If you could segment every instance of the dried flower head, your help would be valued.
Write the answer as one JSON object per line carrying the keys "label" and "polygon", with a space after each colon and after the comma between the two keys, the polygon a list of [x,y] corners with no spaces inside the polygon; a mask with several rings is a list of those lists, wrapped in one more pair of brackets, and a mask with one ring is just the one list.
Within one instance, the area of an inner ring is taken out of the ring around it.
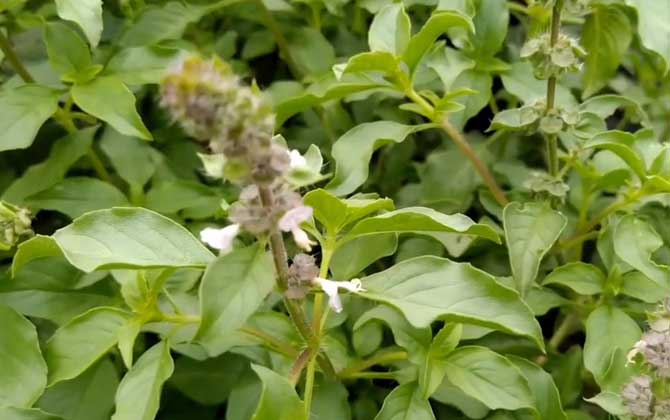
{"label": "dried flower head", "polygon": [[648,417],[652,415],[653,398],[652,385],[652,379],[648,376],[642,376],[634,377],[624,388],[621,394],[625,405],[628,409],[631,415],[644,418]]}

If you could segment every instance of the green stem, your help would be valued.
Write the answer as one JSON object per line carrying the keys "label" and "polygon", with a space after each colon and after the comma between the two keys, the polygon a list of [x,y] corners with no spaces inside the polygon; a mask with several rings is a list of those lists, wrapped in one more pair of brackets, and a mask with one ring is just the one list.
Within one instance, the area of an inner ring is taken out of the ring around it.
{"label": "green stem", "polygon": [[304,349],[296,359],[289,374],[288,378],[290,383],[295,387],[300,379],[302,372],[306,366],[309,360],[313,359],[312,358],[310,349]]}
{"label": "green stem", "polygon": [[[546,139],[547,145],[547,150],[548,166],[549,172],[553,177],[557,177],[559,172],[558,146],[557,135],[548,135]],[[557,43],[560,31],[561,19],[562,0],[556,0],[552,12],[551,27],[550,42],[551,48]],[[546,108],[547,112],[551,111],[555,105],[556,90],[557,80],[556,76],[551,76],[547,82],[547,87]]]}
{"label": "green stem", "polygon": [[296,357],[299,355],[299,351],[291,345],[275,338],[275,337],[262,331],[249,326],[244,326],[239,330],[244,333],[255,337],[263,341],[266,346],[271,349],[288,357]]}
{"label": "green stem", "polygon": [[569,336],[576,331],[576,328],[578,328],[580,321],[579,317],[574,314],[568,314],[561,322],[551,338],[548,344],[549,348],[553,350],[557,350],[563,341]]}
{"label": "green stem", "polygon": [[22,79],[25,83],[34,83],[35,80],[24,65],[18,56],[15,52],[9,40],[1,30],[0,32],[0,48],[16,72]]}
{"label": "green stem", "polygon": [[341,371],[338,375],[342,378],[350,378],[355,377],[356,374],[373,366],[385,364],[397,361],[402,361],[408,359],[408,353],[404,351],[398,351],[394,352],[383,352],[375,355]]}

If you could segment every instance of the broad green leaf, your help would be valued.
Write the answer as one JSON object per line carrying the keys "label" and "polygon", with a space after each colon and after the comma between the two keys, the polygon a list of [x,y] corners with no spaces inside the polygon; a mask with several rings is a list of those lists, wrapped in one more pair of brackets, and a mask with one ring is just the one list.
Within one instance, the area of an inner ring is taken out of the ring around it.
{"label": "broad green leaf", "polygon": [[449,405],[457,408],[469,418],[476,419],[481,419],[486,417],[490,410],[478,400],[467,395],[459,388],[452,384],[445,378],[435,392],[431,395],[431,399],[435,400],[443,404]]}
{"label": "broad green leaf", "polygon": [[56,0],[57,11],[60,18],[74,22],[82,29],[92,47],[96,47],[100,40],[103,29],[102,6],[102,0]]}
{"label": "broad green leaf", "polygon": [[0,305],[0,321],[3,325],[0,329],[0,357],[2,361],[2,375],[3,379],[0,383],[0,406],[31,407],[45,389],[47,376],[47,367],[42,356],[35,327],[32,323],[15,311],[6,306]]}
{"label": "broad green leaf", "polygon": [[665,71],[667,72],[670,67],[670,3],[662,1],[636,0],[626,0],[626,4],[636,9],[638,17],[638,23],[637,27],[641,42],[644,47],[660,55],[663,59],[665,63]]}
{"label": "broad green leaf", "polygon": [[349,241],[339,246],[333,255],[330,266],[330,269],[336,279],[341,280],[347,280],[354,277],[371,264],[379,259],[393,254],[396,252],[398,240],[396,234],[392,233],[383,233],[359,237]]}
{"label": "broad green leaf", "polygon": [[645,221],[633,215],[627,215],[622,218],[617,225],[614,231],[614,249],[617,256],[622,260],[642,273],[657,284],[661,289],[668,290],[670,287],[670,268],[664,265],[660,265],[654,262],[652,258],[654,252],[664,245],[663,240],[653,228]]}
{"label": "broad green leaf", "polygon": [[69,420],[108,420],[115,402],[113,397],[119,382],[118,375],[112,361],[105,359],[91,367],[77,378],[59,383],[49,388],[41,398],[37,404],[41,409],[64,417]]}
{"label": "broad green leaf", "polygon": [[349,130],[337,140],[332,149],[332,155],[337,164],[334,177],[326,187],[331,193],[339,196],[351,193],[364,183],[368,176],[369,170],[368,166],[374,151],[387,144],[403,142],[408,135],[432,127],[432,125],[425,125],[411,126],[389,121],[378,121],[369,123],[363,123]]}
{"label": "broad green leaf", "polygon": [[346,387],[342,383],[328,379],[323,376],[317,376],[314,387],[314,394],[312,398],[311,412],[312,412],[311,418],[315,420],[351,420],[352,416],[351,412],[351,408],[348,400],[349,394]]}
{"label": "broad green leaf", "polygon": [[250,420],[307,420],[304,405],[287,379],[271,370],[259,365],[252,365],[252,369],[261,380],[262,385],[262,389],[255,412],[252,416]]}
{"label": "broad green leaf", "polygon": [[639,271],[632,271],[625,274],[621,277],[621,283],[619,293],[627,295],[648,303],[657,303],[663,300],[670,292],[667,287],[661,287],[655,282]]}
{"label": "broad green leaf", "polygon": [[628,97],[624,96],[609,94],[595,96],[590,98],[580,104],[580,110],[589,113],[594,114],[603,119],[605,119],[613,115],[618,108],[623,108],[626,110],[632,110],[637,115],[639,115],[643,122],[648,119],[648,117],[642,108],[640,103]]}
{"label": "broad green leaf", "polygon": [[46,160],[27,169],[22,176],[12,183],[3,194],[2,199],[18,205],[23,204],[26,198],[41,191],[45,190],[63,180],[69,168],[82,157],[86,155],[91,146],[97,127],[90,127],[76,132],[59,139],[55,142]]}
{"label": "broad green leaf", "polygon": [[115,397],[116,405],[116,411],[110,420],[153,420],[159,408],[162,388],[164,384],[170,377],[174,370],[174,364],[171,356],[169,343],[164,340],[153,346],[143,354],[121,380]]}
{"label": "broad green leaf", "polygon": [[445,215],[429,208],[419,207],[408,207],[364,219],[357,223],[340,241],[344,242],[362,236],[383,233],[424,233],[428,234],[445,232],[466,234],[484,237],[495,242],[500,243],[498,235],[490,226],[475,223],[467,216],[460,214]]}
{"label": "broad green leaf", "polygon": [[568,420],[567,416],[563,409],[559,392],[551,375],[540,367],[524,358],[516,356],[508,356],[508,358],[521,372],[529,383],[531,392],[534,398],[535,408],[540,415],[540,419],[545,419]]}
{"label": "broad green leaf", "polygon": [[409,419],[416,420],[435,420],[435,417],[428,401],[422,398],[419,394],[418,385],[415,383],[406,383],[395,388],[385,399],[381,409],[374,420],[405,420]]}
{"label": "broad green leaf", "polygon": [[409,322],[416,327],[426,327],[438,318],[488,327],[530,338],[542,349],[543,339],[538,325],[530,310],[521,300],[518,294],[513,290],[498,284],[492,276],[467,264],[453,262],[449,260],[435,257],[420,257],[402,262],[386,270],[361,279],[366,291],[360,294],[366,298],[387,303],[401,310]]}
{"label": "broad green leaf", "polygon": [[504,229],[510,262],[517,290],[523,295],[527,293],[537,277],[541,260],[560,236],[567,223],[566,217],[545,203],[529,203],[523,204],[515,202],[506,206],[503,212]]}
{"label": "broad green leaf", "polygon": [[163,5],[159,6],[152,5],[144,8],[135,21],[124,31],[119,40],[120,45],[127,47],[135,47],[153,45],[161,41],[169,39],[177,39],[182,35],[188,24],[199,20],[206,11],[206,7],[175,1],[170,1]]}
{"label": "broad green leaf", "polygon": [[75,84],[70,91],[75,103],[86,112],[108,123],[120,133],[148,140],[152,139],[151,134],[145,126],[135,107],[135,96],[123,83],[120,79],[114,76],[103,76],[84,84]]}
{"label": "broad green leaf", "polygon": [[336,77],[341,78],[344,74],[355,73],[377,72],[386,75],[390,78],[394,78],[398,70],[398,59],[392,53],[384,51],[374,51],[370,52],[365,52],[352,56],[343,66],[335,66],[334,70]]}
{"label": "broad green leaf", "polygon": [[221,208],[222,196],[215,190],[201,183],[182,180],[178,180],[173,182],[165,182],[154,188],[149,191],[146,197],[146,207],[152,210],[169,215],[180,215],[188,219],[204,219],[214,216]]}
{"label": "broad green leaf", "polygon": [[422,396],[427,399],[432,395],[442,382],[445,376],[449,366],[446,360],[449,354],[455,350],[462,336],[462,325],[454,323],[447,323],[435,336],[428,349],[426,359],[420,368],[419,387]]}
{"label": "broad green leaf", "polygon": [[622,397],[619,393],[611,392],[602,392],[593,397],[585,400],[591,403],[598,405],[609,413],[616,416],[625,416],[624,418],[628,417],[630,413],[628,408],[624,405]]}
{"label": "broad green leaf", "polygon": [[95,178],[79,177],[68,178],[49,188],[36,194],[27,197],[25,203],[32,208],[54,210],[64,214],[74,219],[89,211],[128,205],[128,202],[124,194],[112,185]]}
{"label": "broad green leaf", "polygon": [[107,307],[100,307],[87,312],[71,321],[57,330],[47,343],[45,350],[45,357],[49,370],[48,384],[51,386],[59,382],[77,377],[116,345],[118,332],[121,327],[131,315],[127,312],[119,309]]}
{"label": "broad green leaf", "polygon": [[272,34],[269,30],[261,29],[250,34],[247,38],[242,49],[241,56],[243,60],[249,60],[272,53],[276,48],[276,43]]}
{"label": "broad green leaf", "polygon": [[[594,375],[596,381],[604,391],[608,388],[606,377],[611,366],[623,369],[626,363],[625,355],[641,337],[641,331],[636,322],[620,309],[610,306],[600,306],[591,313],[585,323],[586,340],[584,346],[584,367]],[[614,387],[619,386],[614,383]]]}
{"label": "broad green leaf", "polygon": [[335,235],[344,227],[369,215],[382,211],[389,211],[394,209],[393,201],[388,198],[380,198],[376,195],[368,194],[355,195],[348,199],[339,198],[327,191],[322,189],[315,189],[304,195],[304,203],[314,209],[314,218],[324,226],[329,233]]}
{"label": "broad green leaf", "polygon": [[0,417],[4,420],[67,420],[52,414],[46,413],[38,409],[26,408],[19,408],[8,406],[0,407]]}
{"label": "broad green leaf", "polygon": [[580,43],[588,53],[585,58],[585,70],[583,79],[584,89],[583,97],[588,97],[605,87],[618,68],[632,40],[632,34],[631,25],[627,16],[617,5],[596,5],[593,10],[588,16],[584,25]]}
{"label": "broad green leaf", "polygon": [[88,46],[75,30],[63,23],[57,22],[46,24],[44,37],[51,66],[61,75],[74,75],[88,69],[92,64],[91,57]]}
{"label": "broad green leaf", "polygon": [[437,38],[452,28],[462,28],[470,32],[474,32],[474,25],[469,17],[458,12],[450,11],[444,12],[437,12],[433,14],[424,25],[410,40],[402,58],[409,68],[411,73],[413,73],[418,64],[423,57],[433,45]]}
{"label": "broad green leaf", "polygon": [[48,118],[56,112],[61,91],[35,84],[28,84],[11,89],[4,89],[0,94],[0,147],[0,151],[16,149],[25,149],[32,144],[39,129]]}
{"label": "broad green leaf", "polygon": [[242,249],[236,250],[215,260],[206,270],[200,287],[201,313],[202,320],[195,340],[204,346],[212,356],[222,353],[229,342],[228,336],[242,326],[253,313],[257,310],[274,286],[274,271],[271,259],[262,246],[255,245]]}
{"label": "broad green leaf", "polygon": [[498,409],[515,410],[534,407],[534,397],[527,380],[511,361],[487,348],[475,346],[466,346],[456,349],[447,356],[445,362],[447,366],[446,375],[449,382],[471,397],[476,399],[491,409]]}
{"label": "broad green leaf", "polygon": [[567,287],[582,295],[593,295],[602,293],[606,279],[604,274],[600,269],[593,265],[581,262],[572,262],[557,268],[546,276],[542,283],[545,285],[555,284]]}
{"label": "broad green leaf", "polygon": [[120,268],[200,267],[205,266],[215,258],[204,246],[183,227],[169,219],[149,210],[140,208],[114,208],[106,210],[100,210],[88,213],[74,220],[72,224],[58,230],[53,236],[65,255],[72,264],[83,271],[90,272],[97,269]]}
{"label": "broad green leaf", "polygon": [[[525,104],[530,104],[538,100],[544,100],[546,97],[546,82],[535,78],[533,74],[533,69],[531,64],[527,62],[517,62],[512,64],[511,69],[502,73],[501,78],[504,87],[507,92],[518,98]],[[577,101],[568,88],[557,83],[556,94],[556,104],[565,107],[576,107]]]}
{"label": "broad green leaf", "polygon": [[225,402],[231,392],[238,384],[239,377],[248,367],[248,360],[233,353],[225,353],[218,357],[199,361],[184,357],[179,358],[175,364],[175,371],[169,382],[180,391],[191,399],[203,405],[217,405]]}
{"label": "broad green leaf", "polygon": [[182,57],[183,53],[181,50],[174,49],[157,46],[143,46],[139,47],[133,47],[124,49],[112,56],[104,70],[103,75],[115,76],[127,85],[134,85],[155,84],[159,83],[167,69],[173,66]]}
{"label": "broad green leaf", "polygon": [[379,51],[388,52],[395,55],[400,55],[405,51],[411,35],[411,23],[409,17],[405,11],[402,3],[395,3],[384,7],[376,14],[370,26],[368,34],[368,43],[371,51]]}
{"label": "broad green leaf", "polygon": [[473,22],[475,30],[471,37],[471,42],[476,56],[481,57],[489,57],[495,55],[502,47],[506,37],[509,24],[509,12],[507,2],[496,0],[479,0],[477,6],[477,11],[473,18]]}
{"label": "broad green leaf", "polygon": [[36,236],[22,243],[18,246],[12,262],[11,272],[13,277],[19,272],[24,265],[35,259],[50,257],[58,257],[64,255],[55,241],[51,237],[40,235],[36,235]]}
{"label": "broad green leaf", "polygon": [[588,148],[594,148],[608,150],[614,153],[626,162],[626,163],[642,181],[646,179],[646,166],[644,160],[636,150],[634,145],[635,141],[635,136],[630,133],[614,130],[597,134],[583,145]]}
{"label": "broad green leaf", "polygon": [[154,174],[162,158],[161,154],[144,141],[139,139],[121,134],[109,126],[105,130],[100,142],[100,146],[102,150],[109,158],[112,167],[116,170],[117,174],[133,188],[141,190]]}

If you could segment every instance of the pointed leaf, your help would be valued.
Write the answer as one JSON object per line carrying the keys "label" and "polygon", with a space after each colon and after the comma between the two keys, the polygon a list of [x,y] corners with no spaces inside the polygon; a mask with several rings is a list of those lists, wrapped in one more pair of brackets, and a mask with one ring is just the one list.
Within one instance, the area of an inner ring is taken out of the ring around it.
{"label": "pointed leaf", "polygon": [[25,149],[32,144],[39,129],[50,116],[57,110],[58,100],[61,92],[51,88],[34,84],[28,84],[12,89],[4,89],[0,94],[0,151],[16,149]]}
{"label": "pointed leaf", "polygon": [[408,383],[396,387],[385,399],[382,407],[380,411],[374,419],[375,420],[436,420],[429,402],[421,397],[418,391],[418,387],[416,383]]}
{"label": "pointed leaf", "polygon": [[103,28],[102,7],[102,0],[56,0],[56,5],[58,14],[61,19],[68,20],[77,23],[81,28],[88,39],[92,47],[96,47],[100,40]]}
{"label": "pointed leaf", "polygon": [[411,25],[409,17],[405,11],[402,3],[395,3],[384,7],[376,14],[370,26],[368,37],[369,46],[371,51],[382,51],[391,53],[395,55],[400,55],[405,51],[411,34]]}
{"label": "pointed leaf", "polygon": [[557,268],[544,278],[543,285],[558,284],[569,288],[582,295],[593,295],[602,293],[606,279],[604,274],[600,269],[593,265],[581,262],[573,262]]}
{"label": "pointed leaf", "polygon": [[252,369],[261,380],[262,385],[262,389],[258,404],[251,420],[307,420],[304,405],[287,379],[271,370],[259,365],[252,365]]}

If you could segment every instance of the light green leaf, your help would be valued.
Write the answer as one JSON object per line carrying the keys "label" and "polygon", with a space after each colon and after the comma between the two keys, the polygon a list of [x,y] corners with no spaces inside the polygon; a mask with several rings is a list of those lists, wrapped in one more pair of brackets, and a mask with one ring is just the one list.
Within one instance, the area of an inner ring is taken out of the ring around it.
{"label": "light green leaf", "polygon": [[636,0],[626,0],[626,4],[636,9],[638,17],[638,23],[637,28],[642,43],[644,47],[659,54],[664,60],[666,73],[670,67],[670,3],[662,1]]}
{"label": "light green leaf", "polygon": [[423,57],[433,45],[437,38],[452,28],[462,28],[470,32],[474,32],[474,26],[471,19],[467,16],[458,12],[453,11],[437,12],[433,14],[424,25],[410,40],[402,58],[409,68],[412,74]]}
{"label": "light green leaf", "polygon": [[393,233],[382,233],[362,236],[349,241],[339,246],[333,255],[330,266],[333,276],[339,280],[347,280],[354,277],[371,264],[381,258],[387,256],[394,254],[397,248],[397,235]]}
{"label": "light green leaf", "polygon": [[379,51],[388,52],[395,55],[400,55],[405,51],[411,35],[411,23],[409,17],[405,11],[402,3],[388,4],[376,14],[370,26],[368,34],[368,43],[371,51]]}
{"label": "light green leaf", "polygon": [[18,246],[12,262],[11,272],[13,277],[20,271],[22,267],[34,259],[63,256],[62,252],[55,241],[51,237],[40,235],[36,235],[36,236],[22,243]]}
{"label": "light green leaf", "polygon": [[583,97],[589,97],[604,87],[615,73],[632,40],[631,25],[625,13],[615,5],[595,5],[592,12],[588,16],[584,25],[580,43],[588,53],[585,58],[585,69],[583,81],[584,85]]}
{"label": "light green leaf", "polygon": [[66,74],[75,75],[86,70],[92,65],[91,56],[87,45],[77,32],[65,24],[58,22],[46,24],[44,37],[50,64],[61,76]]}
{"label": "light green leaf", "polygon": [[476,56],[481,57],[490,57],[495,55],[502,47],[506,37],[509,24],[509,10],[506,2],[497,0],[479,0],[477,6],[477,11],[473,18],[473,22],[475,30],[471,37],[471,42]]}
{"label": "light green leaf", "polygon": [[[531,64],[527,62],[517,62],[512,64],[511,68],[500,76],[504,87],[507,92],[518,98],[525,104],[530,104],[536,101],[546,98],[546,82],[535,78],[533,74],[533,69]],[[565,107],[576,107],[577,101],[568,88],[557,83],[556,98],[556,104]]]}
{"label": "light green leaf", "polygon": [[390,78],[394,78],[398,71],[398,59],[391,53],[383,51],[373,51],[360,53],[353,56],[343,65],[336,65],[333,69],[338,80],[344,75],[352,73],[359,73],[374,72],[381,73]]}
{"label": "light green leaf", "polygon": [[500,243],[499,237],[495,230],[488,225],[477,224],[468,217],[461,214],[446,215],[429,208],[419,207],[408,207],[364,219],[359,222],[340,240],[345,242],[355,238],[367,235],[383,233],[420,233],[430,234],[447,232],[452,233],[459,233],[483,237],[495,242]]}
{"label": "light green leaf", "polygon": [[516,356],[508,356],[508,360],[514,363],[528,381],[532,395],[533,395],[536,409],[539,414],[541,419],[564,420],[568,419],[566,414],[563,409],[559,392],[551,375],[540,367],[524,358]]}
{"label": "light green leaf", "polygon": [[47,367],[41,353],[36,330],[33,324],[14,310],[0,304],[0,318],[2,325],[0,329],[0,353],[2,360],[2,375],[3,379],[0,383],[0,406],[6,405],[20,407],[31,407],[45,389],[47,374]]}
{"label": "light green leaf", "polygon": [[628,416],[630,413],[628,409],[624,404],[621,396],[619,393],[611,392],[601,392],[595,396],[585,400],[591,403],[598,405],[609,413],[616,416]]}
{"label": "light green leaf", "polygon": [[335,235],[346,226],[367,216],[382,211],[389,211],[394,209],[393,201],[388,198],[380,198],[376,195],[368,194],[355,195],[348,199],[343,199],[339,198],[327,191],[322,189],[316,189],[307,193],[304,197],[304,203],[314,209],[314,218],[324,226],[329,233]]}
{"label": "light green leaf", "polygon": [[156,44],[161,41],[169,39],[176,39],[181,37],[188,24],[199,20],[207,10],[205,6],[194,5],[176,1],[170,1],[163,5],[159,6],[152,5],[143,9],[133,24],[126,29],[121,36],[119,41],[120,45],[127,47],[136,47]]}
{"label": "light green leaf", "polygon": [[113,397],[119,382],[118,375],[114,366],[110,360],[106,359],[94,365],[77,378],[59,383],[49,388],[40,399],[37,405],[44,410],[64,417],[69,420],[109,420],[114,403]]}
{"label": "light green leaf", "polygon": [[436,420],[429,402],[420,396],[417,383],[413,382],[404,384],[397,387],[385,398],[383,405],[380,411],[373,420],[405,420],[409,419],[416,420]]}
{"label": "light green leaf", "polygon": [[437,319],[445,319],[493,328],[502,331],[527,337],[543,349],[543,338],[538,324],[530,310],[521,300],[518,294],[513,290],[498,284],[492,276],[465,263],[456,263],[446,259],[426,256],[404,261],[386,270],[361,279],[366,291],[360,294],[366,298],[387,303],[401,310],[409,322],[416,327],[426,327]]}
{"label": "light green leaf", "polygon": [[633,215],[627,215],[622,218],[617,225],[614,231],[614,248],[616,255],[625,262],[641,272],[647,277],[653,281],[662,289],[667,290],[670,288],[670,269],[668,266],[656,264],[652,259],[654,252],[664,245],[663,240],[653,228],[645,221]]}
{"label": "light green leaf", "polygon": [[149,181],[156,171],[159,164],[162,159],[162,155],[155,149],[145,142],[139,139],[121,134],[111,127],[107,127],[105,130],[100,142],[100,146],[102,150],[107,156],[118,175],[132,187],[141,190],[144,185]]}
{"label": "light green leaf", "polygon": [[152,139],[151,134],[145,126],[135,108],[135,97],[119,78],[112,76],[99,77],[94,80],[84,84],[75,84],[70,91],[74,102],[86,112],[108,123],[120,133],[148,140]]}
{"label": "light green leaf", "polygon": [[72,379],[78,376],[116,345],[118,332],[122,325],[130,318],[131,314],[120,309],[108,307],[100,307],[89,311],[77,317],[57,330],[47,343],[45,350],[45,357],[49,370],[48,384],[51,386],[62,381]]}
{"label": "light green leaf", "polygon": [[292,58],[295,60],[296,64],[303,73],[311,75],[319,75],[329,71],[335,62],[335,51],[333,47],[326,37],[318,30],[311,27],[298,25],[293,27],[286,34],[287,41],[290,49]]}
{"label": "light green leaf", "polygon": [[4,420],[66,420],[62,418],[52,414],[46,413],[38,409],[24,408],[20,408],[5,406],[0,408],[0,417]]}
{"label": "light green leaf", "polygon": [[259,365],[252,365],[252,368],[261,380],[262,384],[262,389],[258,404],[251,420],[307,420],[304,405],[287,379],[271,370]]}
{"label": "light green leaf", "polygon": [[321,175],[321,171],[323,164],[323,158],[320,150],[318,146],[311,144],[305,153],[302,155],[306,162],[305,166],[293,168],[285,175],[285,178],[293,188],[302,188],[314,184],[327,178],[327,175]]}
{"label": "light green leaf", "polygon": [[32,143],[39,129],[44,123],[56,110],[61,92],[51,88],[34,84],[28,84],[11,89],[6,89],[0,92],[0,151],[28,148]]}
{"label": "light green leaf", "polygon": [[604,273],[598,268],[593,265],[581,262],[573,262],[557,268],[544,278],[543,285],[558,284],[569,288],[582,295],[593,295],[602,293],[606,279]]}
{"label": "light green leaf", "polygon": [[56,4],[58,15],[62,19],[74,22],[80,26],[92,47],[96,47],[100,40],[103,29],[102,6],[102,0],[56,0]]}
{"label": "light green leaf", "polygon": [[547,203],[529,203],[523,204],[516,202],[507,205],[503,212],[504,227],[510,262],[517,290],[524,295],[526,294],[534,282],[537,276],[541,260],[560,236],[567,223],[567,218],[557,211],[552,209]]}
{"label": "light green leaf", "polygon": [[608,388],[606,377],[611,366],[623,369],[625,365],[625,355],[641,337],[641,331],[636,322],[620,309],[609,306],[600,306],[591,313],[585,322],[586,338],[584,346],[584,367],[594,375],[596,381],[604,391]]}
{"label": "light green leaf", "polygon": [[57,231],[53,236],[67,258],[73,265],[86,272],[107,268],[148,268],[171,267],[204,267],[215,257],[195,238],[183,227],[171,220],[147,209],[137,208],[114,208],[106,210],[100,210],[88,213],[78,218],[71,224]]}
{"label": "light green leaf", "polygon": [[165,72],[177,62],[181,58],[184,53],[180,50],[156,46],[142,46],[123,49],[111,57],[103,72],[103,76],[114,76],[127,85],[134,85],[155,84],[159,83]]}
{"label": "light green leaf", "polygon": [[49,188],[62,180],[71,166],[87,153],[91,146],[97,127],[91,127],[68,135],[56,141],[51,150],[47,159],[28,168],[21,177],[12,183],[3,194],[2,199],[21,206],[27,197]]}
{"label": "light green leaf", "polygon": [[638,102],[628,97],[624,96],[609,94],[595,96],[590,98],[580,104],[580,110],[589,113],[594,114],[603,119],[605,119],[613,115],[618,108],[623,108],[626,110],[630,110],[640,117],[643,123],[649,118]]}
{"label": "light green leaf", "polygon": [[229,343],[228,336],[242,326],[251,315],[257,310],[274,286],[274,271],[271,258],[261,246],[254,245],[243,249],[238,249],[217,259],[207,268],[200,287],[201,313],[202,320],[195,340],[203,345],[213,357],[225,351]]}
{"label": "light green leaf", "polygon": [[87,212],[112,207],[129,205],[124,194],[112,185],[95,178],[77,177],[67,178],[48,189],[27,197],[25,203],[32,208],[54,210],[63,213],[73,219],[78,217]]}
{"label": "light green leaf", "polygon": [[351,420],[352,417],[350,404],[348,400],[349,394],[345,385],[337,381],[321,376],[317,376],[314,386],[314,394],[312,398],[312,418],[319,420]]}
{"label": "light green leaf", "polygon": [[149,191],[146,197],[146,207],[155,211],[168,215],[180,215],[188,219],[205,219],[214,216],[221,209],[222,196],[215,190],[201,183],[183,180],[175,180],[177,181],[163,183]]}
{"label": "light green leaf", "polygon": [[174,370],[174,364],[171,356],[169,343],[165,339],[152,347],[141,356],[136,363],[126,374],[119,385],[116,395],[116,411],[110,420],[153,420],[159,408],[162,387],[172,374]]}
{"label": "light green leaf", "polygon": [[515,365],[508,359],[484,347],[472,346],[466,346],[457,349],[448,355],[445,361],[447,365],[446,376],[450,383],[457,387],[467,395],[478,400],[491,409],[498,409],[515,410],[534,407],[534,397],[526,379]]}
{"label": "light green leaf", "polygon": [[336,195],[346,195],[356,190],[367,179],[369,171],[368,165],[374,151],[387,144],[403,142],[408,135],[432,127],[428,124],[414,126],[406,125],[390,121],[378,121],[369,123],[363,123],[349,130],[337,140],[332,149],[332,155],[337,163],[334,177],[326,187],[330,192]]}
{"label": "light green leaf", "polygon": [[646,180],[646,166],[644,160],[637,152],[634,144],[636,140],[634,135],[627,132],[613,130],[600,133],[594,136],[584,144],[584,147],[608,150],[614,153],[626,162],[626,163],[636,174],[642,180]]}
{"label": "light green leaf", "polygon": [[463,329],[461,324],[451,323],[447,323],[435,336],[428,349],[425,362],[420,366],[419,387],[420,394],[424,399],[428,399],[436,390],[442,382],[449,367],[447,360],[449,354],[455,350],[458,345],[461,338]]}

